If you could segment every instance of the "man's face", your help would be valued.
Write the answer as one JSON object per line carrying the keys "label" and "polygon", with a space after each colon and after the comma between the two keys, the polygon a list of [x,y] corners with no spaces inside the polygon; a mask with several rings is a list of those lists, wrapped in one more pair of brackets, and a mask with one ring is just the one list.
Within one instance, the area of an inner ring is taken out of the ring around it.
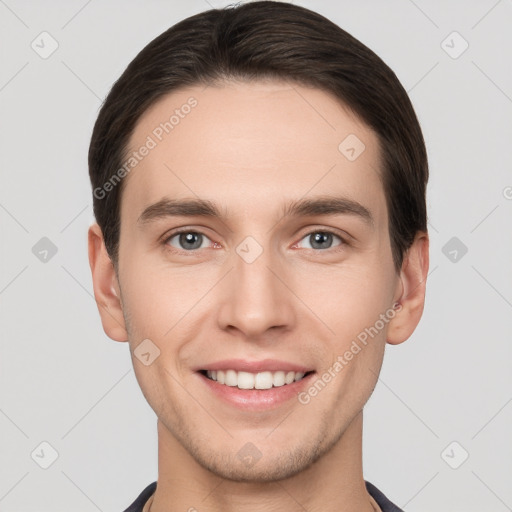
{"label": "man's face", "polygon": [[[150,142],[151,150],[125,179],[122,198],[120,245],[118,274],[121,300],[132,353],[143,340],[151,340],[161,353],[149,366],[133,356],[134,369],[143,392],[170,439],[177,440],[198,464],[227,479],[266,480],[287,477],[304,469],[333,447],[361,410],[375,386],[384,351],[390,309],[401,293],[400,278],[394,271],[389,238],[386,203],[379,173],[381,169],[377,136],[331,96],[319,90],[279,82],[190,87],[164,97],[142,116],[129,143],[131,152]],[[205,200],[220,216],[211,215],[204,209],[178,206],[180,202],[192,203]],[[167,134],[162,126],[178,108],[179,120]],[[191,108],[182,108],[192,96],[198,103]]]}

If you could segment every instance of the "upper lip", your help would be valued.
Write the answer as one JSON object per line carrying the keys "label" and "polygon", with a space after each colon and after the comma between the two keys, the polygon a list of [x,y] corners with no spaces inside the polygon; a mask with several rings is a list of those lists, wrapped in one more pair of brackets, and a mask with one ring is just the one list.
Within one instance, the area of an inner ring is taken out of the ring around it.
{"label": "upper lip", "polygon": [[290,371],[306,373],[313,370],[312,369],[303,365],[280,360],[270,359],[255,361],[236,359],[227,359],[206,364],[195,369],[196,371],[205,370],[215,371],[218,370],[228,370],[243,371],[253,373],[268,371],[272,372],[281,371]]}

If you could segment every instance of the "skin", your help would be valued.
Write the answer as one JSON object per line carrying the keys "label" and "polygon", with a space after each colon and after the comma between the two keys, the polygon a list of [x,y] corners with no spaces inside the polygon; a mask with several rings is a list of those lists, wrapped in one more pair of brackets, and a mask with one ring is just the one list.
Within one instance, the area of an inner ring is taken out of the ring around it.
{"label": "skin", "polygon": [[[150,108],[139,121],[129,143],[131,150],[138,149],[161,122],[193,96],[199,103],[123,180],[119,261],[116,273],[105,248],[100,228],[95,223],[89,229],[89,254],[95,296],[106,335],[119,342],[129,341],[136,377],[148,402],[157,415],[159,476],[151,512],[197,511],[368,511],[374,510],[364,484],[362,469],[362,409],[376,385],[386,343],[397,344],[409,338],[422,316],[428,267],[428,234],[419,232],[405,257],[400,273],[394,271],[388,229],[388,215],[380,175],[380,153],[377,135],[326,92],[289,83],[257,81],[192,87],[171,93]],[[398,301],[402,307],[368,344],[306,405],[294,399],[267,411],[240,410],[214,396],[195,371],[197,367],[223,359],[278,359],[308,366],[321,376],[348,348],[359,333],[373,324]],[[373,215],[373,226],[354,213],[283,217],[283,209],[290,201],[321,196],[343,196],[364,205]],[[138,220],[144,209],[162,199],[206,199],[217,204],[224,217],[167,217],[143,224]],[[166,241],[179,226],[206,235],[201,248],[190,251],[179,245],[179,236]],[[352,163],[337,148],[348,134],[355,134],[365,145],[365,151]],[[160,349],[160,356],[146,367],[132,353],[143,339],[149,339]],[[235,248],[249,235],[264,249],[252,264],[241,258]],[[262,453],[256,465],[243,464],[236,454],[249,441]],[[332,247],[313,248],[310,233],[333,230]]]}

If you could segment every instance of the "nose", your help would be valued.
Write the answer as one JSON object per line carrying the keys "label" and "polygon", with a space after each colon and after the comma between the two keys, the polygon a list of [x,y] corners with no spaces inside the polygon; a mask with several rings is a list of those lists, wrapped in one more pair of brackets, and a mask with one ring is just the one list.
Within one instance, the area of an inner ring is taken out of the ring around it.
{"label": "nose", "polygon": [[234,254],[232,260],[233,268],[223,281],[217,321],[220,328],[224,330],[242,333],[246,338],[255,341],[268,338],[268,331],[287,330],[291,329],[296,319],[296,315],[292,283],[284,265],[278,261],[278,257],[270,255],[270,250],[265,250],[255,261],[249,262],[238,254]]}

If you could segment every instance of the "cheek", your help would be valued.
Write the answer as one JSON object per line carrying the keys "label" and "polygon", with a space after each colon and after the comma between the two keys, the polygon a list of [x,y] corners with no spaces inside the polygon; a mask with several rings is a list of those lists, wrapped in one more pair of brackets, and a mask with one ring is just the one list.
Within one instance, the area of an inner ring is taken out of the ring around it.
{"label": "cheek", "polygon": [[164,341],[177,324],[191,312],[211,286],[213,276],[206,269],[200,270],[192,267],[174,268],[164,264],[158,259],[135,257],[124,260],[122,277],[123,309],[129,315],[132,333],[141,336],[158,339]]}
{"label": "cheek", "polygon": [[337,267],[330,267],[315,273],[310,273],[307,279],[302,280],[300,296],[304,298],[311,311],[320,319],[336,341],[341,349],[345,343],[355,338],[366,328],[370,328],[389,308],[390,285],[389,280],[384,272],[379,272],[378,265],[364,265],[349,264]]}
{"label": "cheek", "polygon": [[[328,384],[329,390],[325,395],[325,400],[343,404],[351,403],[355,407],[362,407],[375,386],[384,355],[387,329],[393,314],[388,301],[390,283],[385,273],[378,272],[378,266],[354,267],[345,267],[337,272],[330,268],[329,277],[329,293],[323,294],[309,283],[309,289],[313,291],[310,295],[312,309],[332,331],[317,350],[324,352],[326,366],[321,370],[327,372],[326,379],[332,378],[333,385]],[[323,379],[321,371],[319,378]]]}

